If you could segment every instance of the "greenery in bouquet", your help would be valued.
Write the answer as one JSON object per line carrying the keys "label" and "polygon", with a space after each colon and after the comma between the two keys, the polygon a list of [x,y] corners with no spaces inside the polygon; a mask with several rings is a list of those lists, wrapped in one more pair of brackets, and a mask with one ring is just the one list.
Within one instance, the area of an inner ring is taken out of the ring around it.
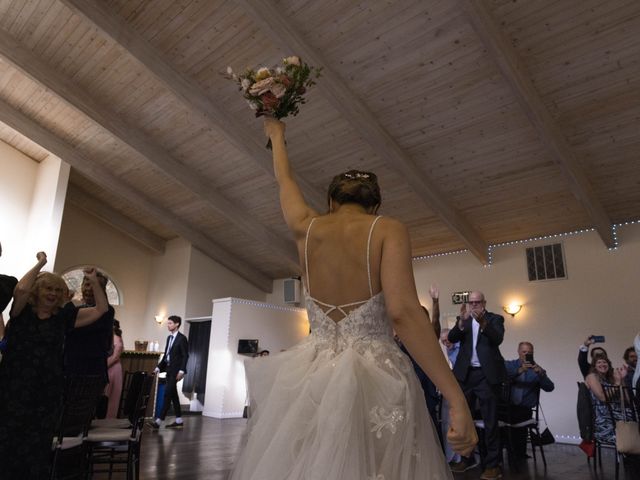
{"label": "greenery in bouquet", "polygon": [[227,77],[238,83],[240,90],[257,117],[266,115],[279,119],[289,116],[296,116],[299,112],[299,105],[306,102],[304,95],[309,87],[315,84],[315,80],[320,76],[321,68],[312,67],[305,63],[297,56],[291,56],[283,59],[282,64],[271,68],[263,67],[256,69],[248,69],[240,74],[236,74],[231,67],[227,67]]}

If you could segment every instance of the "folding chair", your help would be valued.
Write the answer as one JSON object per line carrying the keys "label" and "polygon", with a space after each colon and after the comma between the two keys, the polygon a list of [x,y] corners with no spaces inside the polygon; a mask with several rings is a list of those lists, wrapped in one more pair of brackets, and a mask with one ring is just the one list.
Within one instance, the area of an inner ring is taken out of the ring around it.
{"label": "folding chair", "polygon": [[91,424],[91,428],[123,428],[130,429],[133,425],[136,413],[136,407],[145,377],[145,372],[125,372],[124,386],[119,409],[119,414],[124,418],[94,419]]}
{"label": "folding chair", "polygon": [[[536,445],[540,450],[540,452],[545,470],[547,466],[544,450],[544,445],[541,443],[537,445],[535,444],[534,439],[535,438],[541,439],[541,435],[539,427],[539,416],[541,409],[539,399],[540,394],[540,390],[538,388],[536,405],[533,409],[532,419],[535,421],[527,425],[528,433],[528,439],[531,445],[533,458],[535,463],[537,459],[536,456]],[[546,419],[543,413],[544,422],[546,426],[547,424]],[[536,437],[533,436],[534,433]]]}
{"label": "folding chair", "polygon": [[[500,442],[503,446],[502,433],[504,427],[510,423],[511,416],[510,407],[511,383],[505,382],[500,385],[500,389],[498,393],[497,415],[498,421],[498,427],[500,431]],[[484,467],[484,458],[486,455],[486,446],[484,442],[484,434],[485,424],[480,414],[479,408],[474,408],[473,416],[476,429],[480,440],[478,444],[478,453],[480,457],[482,469]],[[511,446],[511,432],[507,429],[507,445]],[[508,447],[508,459],[510,466],[512,463],[512,455]],[[479,402],[480,401],[476,401],[476,407]]]}
{"label": "folding chair", "polygon": [[[626,386],[618,386],[605,384],[603,387],[607,408],[615,430],[616,421],[621,420],[638,422],[639,418],[637,404],[634,400],[634,394],[633,390]],[[615,479],[619,479],[619,471],[620,459],[626,456],[617,450],[617,445],[611,445],[616,449],[615,454],[616,463],[615,468]],[[621,395],[623,396],[625,408],[621,409]],[[602,467],[601,457],[600,457],[600,463]]]}
{"label": "folding chair", "polygon": [[[135,372],[132,384],[137,381],[135,377],[142,377],[141,387],[138,393],[131,429],[113,428],[100,427],[91,429],[87,437],[87,442],[90,447],[90,455],[91,473],[99,471],[108,472],[110,479],[114,471],[126,471],[126,480],[139,479],[139,471],[140,450],[144,426],[145,414],[151,393],[153,382],[153,376],[143,372]],[[96,470],[95,465],[108,465],[108,470]],[[115,470],[114,465],[126,465],[125,470]]]}
{"label": "folding chair", "polygon": [[90,423],[94,415],[98,400],[104,389],[104,378],[100,375],[77,375],[65,377],[65,383],[62,412],[57,433],[52,445],[52,460],[51,479],[74,478],[82,478],[86,475],[87,467],[87,455],[85,442]]}

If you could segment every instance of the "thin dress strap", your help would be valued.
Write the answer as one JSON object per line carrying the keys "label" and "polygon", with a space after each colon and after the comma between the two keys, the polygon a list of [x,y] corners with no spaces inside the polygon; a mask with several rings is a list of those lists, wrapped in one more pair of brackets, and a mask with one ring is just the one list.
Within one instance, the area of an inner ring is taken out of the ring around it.
{"label": "thin dress strap", "polygon": [[[315,303],[330,308],[324,312],[326,316],[335,310],[339,311],[346,317],[348,315],[343,308],[363,304],[367,302],[368,300],[354,302],[341,305],[334,305],[326,303],[314,298],[311,294],[309,278],[308,255],[308,243],[311,227],[317,217],[313,217],[308,226],[305,238],[305,271],[307,292],[309,296]],[[383,216],[377,216],[371,224],[367,241],[367,272],[370,295],[370,297],[373,297],[373,293],[370,269],[370,246],[373,230],[377,222]]]}
{"label": "thin dress strap", "polygon": [[378,221],[383,216],[377,216],[372,223],[370,229],[368,237],[367,246],[367,271],[370,297],[373,297],[373,293],[371,277],[370,266],[370,246],[373,230],[375,226]]}
{"label": "thin dress strap", "polygon": [[312,224],[313,224],[317,217],[313,217],[310,222],[308,226],[305,238],[305,267],[306,285],[309,296],[311,296],[311,292],[309,279],[308,256],[308,244],[309,236]]}

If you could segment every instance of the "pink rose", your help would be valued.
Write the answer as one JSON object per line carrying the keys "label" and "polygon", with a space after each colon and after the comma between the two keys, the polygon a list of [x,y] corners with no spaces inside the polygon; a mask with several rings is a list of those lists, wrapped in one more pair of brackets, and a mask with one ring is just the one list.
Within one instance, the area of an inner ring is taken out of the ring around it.
{"label": "pink rose", "polygon": [[249,94],[257,96],[261,95],[264,93],[269,91],[275,82],[274,77],[270,77],[259,81],[253,84],[249,90]]}
{"label": "pink rose", "polygon": [[260,97],[262,101],[263,105],[265,109],[273,110],[277,107],[279,103],[279,99],[272,93],[268,92],[263,94]]}
{"label": "pink rose", "polygon": [[279,83],[283,84],[285,87],[289,87],[291,85],[292,81],[287,75],[280,75],[277,79]]}

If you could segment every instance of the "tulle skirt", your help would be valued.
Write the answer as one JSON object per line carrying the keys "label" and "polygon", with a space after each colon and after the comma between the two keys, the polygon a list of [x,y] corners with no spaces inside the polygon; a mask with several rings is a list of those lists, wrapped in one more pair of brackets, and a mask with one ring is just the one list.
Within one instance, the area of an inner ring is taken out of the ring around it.
{"label": "tulle skirt", "polygon": [[292,349],[277,355],[247,362],[246,369],[249,386],[251,417],[248,430],[248,440],[231,476],[232,480],[437,480],[452,478],[426,407],[424,395],[409,361],[390,340],[383,345],[371,344],[365,351],[347,348],[336,355],[332,350],[320,348],[309,338]]}

